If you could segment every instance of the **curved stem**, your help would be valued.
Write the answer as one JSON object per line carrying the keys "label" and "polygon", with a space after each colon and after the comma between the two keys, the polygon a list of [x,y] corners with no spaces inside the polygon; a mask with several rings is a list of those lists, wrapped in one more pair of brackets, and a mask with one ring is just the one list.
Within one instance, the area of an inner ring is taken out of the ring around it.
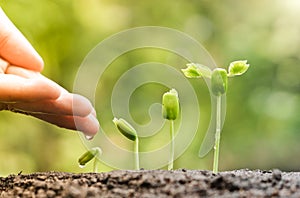
{"label": "curved stem", "polygon": [[170,153],[170,157],[168,166],[168,170],[172,170],[173,169],[174,155],[175,146],[174,143],[174,120],[170,120],[170,134],[171,144]]}
{"label": "curved stem", "polygon": [[140,169],[139,164],[139,141],[137,137],[136,140],[134,142],[134,147],[135,161],[135,169],[138,170]]}
{"label": "curved stem", "polygon": [[216,173],[218,172],[219,152],[220,141],[221,125],[221,96],[217,96],[217,100],[216,115],[216,131],[215,138],[214,155],[213,168],[213,172]]}

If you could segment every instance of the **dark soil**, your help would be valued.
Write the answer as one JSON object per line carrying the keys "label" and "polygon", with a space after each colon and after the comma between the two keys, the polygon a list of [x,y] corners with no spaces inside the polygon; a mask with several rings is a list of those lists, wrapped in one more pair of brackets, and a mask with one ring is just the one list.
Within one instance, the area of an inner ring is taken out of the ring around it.
{"label": "dark soil", "polygon": [[35,197],[37,198],[48,197],[130,197],[149,198],[154,197],[158,198],[169,197],[268,197],[300,197],[300,173],[291,172],[293,173],[282,172],[278,170],[268,171],[260,171],[242,170],[223,172],[214,175],[211,171],[191,170],[177,170],[173,171],[159,170],[143,170],[139,171],[115,171],[104,173],[87,173],[77,174],[57,172],[51,172],[37,173],[26,175],[21,174],[17,175],[10,175],[7,177],[0,177],[0,197]]}

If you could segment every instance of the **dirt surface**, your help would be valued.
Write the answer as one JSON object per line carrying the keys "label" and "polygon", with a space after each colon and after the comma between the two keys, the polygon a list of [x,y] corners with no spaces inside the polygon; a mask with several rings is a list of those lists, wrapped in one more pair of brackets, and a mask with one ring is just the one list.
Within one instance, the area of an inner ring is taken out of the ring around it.
{"label": "dirt surface", "polygon": [[7,177],[0,177],[0,197],[34,197],[38,198],[47,197],[114,197],[131,197],[148,198],[155,197],[159,198],[168,197],[263,197],[300,197],[300,173],[296,172],[288,173],[277,170],[269,171],[260,171],[242,170],[223,172],[214,175],[211,171],[191,170],[183,170],[170,171],[162,170],[120,171],[115,171],[104,173],[87,173],[77,174],[57,172],[44,172],[25,175],[21,174],[17,175],[10,175]]}

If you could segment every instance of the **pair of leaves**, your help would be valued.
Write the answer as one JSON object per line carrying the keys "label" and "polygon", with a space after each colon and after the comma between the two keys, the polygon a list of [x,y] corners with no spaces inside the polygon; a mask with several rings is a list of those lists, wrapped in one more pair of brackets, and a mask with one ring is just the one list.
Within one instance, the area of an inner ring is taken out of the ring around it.
{"label": "pair of leaves", "polygon": [[228,73],[225,69],[221,68],[216,68],[212,70],[206,66],[199,64],[192,63],[188,64],[186,69],[182,69],[182,71],[186,77],[191,78],[198,78],[203,77],[210,78],[211,80],[211,88],[212,92],[215,96],[219,96],[226,93],[228,84],[228,77],[232,77],[241,75],[245,73],[248,69],[249,68],[249,64],[247,64],[247,60],[244,60],[240,61],[235,61],[231,63],[230,64],[228,68]]}
{"label": "pair of leaves", "polygon": [[[200,78],[202,77],[211,78],[212,76],[213,71],[208,67],[201,64],[195,63],[188,63],[186,69],[182,69],[182,71],[186,77],[191,78]],[[247,65],[247,60],[239,60],[241,61],[237,61],[231,62],[228,68],[228,72],[225,71],[227,76],[230,77],[238,76],[244,74],[248,69],[250,65],[248,63]]]}

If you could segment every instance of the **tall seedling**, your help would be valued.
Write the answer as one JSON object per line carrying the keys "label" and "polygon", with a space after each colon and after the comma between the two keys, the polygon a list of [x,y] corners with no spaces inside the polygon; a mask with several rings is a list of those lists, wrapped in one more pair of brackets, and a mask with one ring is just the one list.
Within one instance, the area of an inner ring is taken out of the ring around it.
{"label": "tall seedling", "polygon": [[216,97],[216,124],[214,151],[213,172],[216,173],[218,172],[219,152],[220,139],[221,129],[221,114],[222,104],[221,99],[222,95],[226,94],[227,89],[228,85],[228,77],[232,77],[241,75],[245,73],[248,69],[249,65],[245,59],[241,61],[235,61],[230,64],[228,68],[228,72],[222,68],[216,68],[213,70],[211,70],[207,67],[203,65],[199,64],[192,63],[188,64],[186,69],[182,69],[182,71],[187,78],[199,78],[203,77],[205,78],[209,78],[211,82],[211,90],[212,94]]}

